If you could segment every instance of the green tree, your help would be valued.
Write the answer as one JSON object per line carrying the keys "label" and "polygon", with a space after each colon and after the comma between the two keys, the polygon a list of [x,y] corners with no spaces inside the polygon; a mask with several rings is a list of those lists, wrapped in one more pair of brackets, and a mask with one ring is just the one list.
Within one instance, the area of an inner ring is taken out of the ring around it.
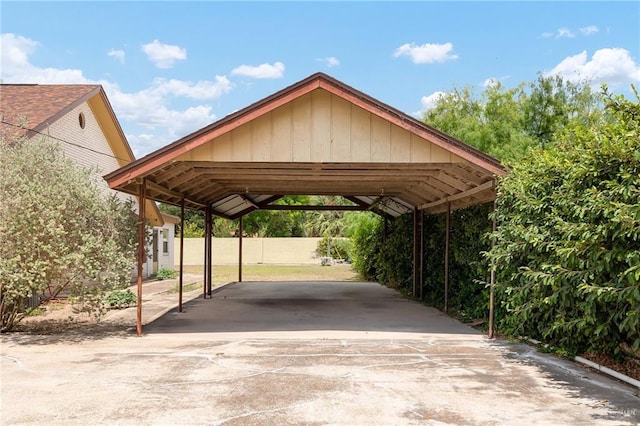
{"label": "green tree", "polygon": [[526,156],[529,148],[547,144],[553,140],[555,134],[563,129],[572,121],[579,120],[585,123],[594,123],[598,118],[601,110],[599,94],[594,94],[587,84],[577,84],[566,82],[559,76],[551,77],[539,76],[535,82],[521,84],[516,87],[508,89],[498,82],[487,87],[479,96],[469,86],[454,90],[439,99],[435,107],[425,112],[423,116],[424,122],[469,144],[509,164]]}
{"label": "green tree", "polygon": [[523,89],[523,85],[508,90],[500,83],[496,83],[486,88],[479,97],[470,87],[455,90],[439,99],[435,107],[425,112],[423,116],[424,122],[479,149],[504,161],[510,161],[522,157],[528,147],[533,145],[535,141],[525,133],[521,127],[523,119],[523,112],[522,103],[526,96]]}
{"label": "green tree", "polygon": [[585,124],[594,122],[599,116],[601,109],[601,100],[599,94],[593,92],[587,83],[579,84],[566,81],[559,76],[546,77],[539,75],[537,80],[528,85],[529,89],[527,96],[523,98],[521,107],[522,113],[522,129],[530,136],[543,145],[550,143],[557,132],[562,130],[573,120],[582,120]]}
{"label": "green tree", "polygon": [[[185,229],[184,234],[185,238],[193,238],[204,237],[204,227],[205,221],[203,213],[195,210],[185,209],[184,213]],[[180,217],[181,213],[181,209],[180,207],[160,202],[158,206],[161,211],[175,216]],[[180,223],[177,223],[175,229],[175,235],[180,236]]]}
{"label": "green tree", "polygon": [[23,140],[3,134],[0,147],[0,331],[10,330],[23,316],[26,300],[34,295],[43,295],[44,299],[54,298],[62,294],[74,296],[86,312],[99,312],[106,292],[124,287],[130,282],[137,241],[136,220],[131,209],[131,203],[123,203],[113,196],[105,196],[95,180],[91,170],[83,170],[64,156],[56,145],[46,140]]}

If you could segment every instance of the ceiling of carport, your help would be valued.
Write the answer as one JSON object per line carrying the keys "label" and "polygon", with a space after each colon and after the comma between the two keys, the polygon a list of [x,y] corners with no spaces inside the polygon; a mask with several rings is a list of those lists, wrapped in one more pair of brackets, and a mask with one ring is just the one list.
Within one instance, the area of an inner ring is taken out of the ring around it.
{"label": "ceiling of carport", "polygon": [[259,208],[268,208],[283,195],[342,195],[360,208],[373,210],[394,217],[417,208],[427,213],[435,213],[492,201],[495,197],[494,177],[505,172],[497,160],[324,74],[314,75],[105,176],[111,188],[138,195],[140,181],[145,178],[146,196],[154,200],[179,205],[183,199],[187,208],[203,210],[210,204],[214,215],[234,219]]}

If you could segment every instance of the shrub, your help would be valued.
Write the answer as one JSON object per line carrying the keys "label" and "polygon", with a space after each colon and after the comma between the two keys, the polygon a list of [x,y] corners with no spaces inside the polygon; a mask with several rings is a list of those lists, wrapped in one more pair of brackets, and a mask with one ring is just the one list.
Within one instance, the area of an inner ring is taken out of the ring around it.
{"label": "shrub", "polygon": [[137,302],[137,297],[128,289],[124,290],[118,290],[113,292],[107,297],[106,301],[111,309],[123,309],[135,305]]}
{"label": "shrub", "polygon": [[136,217],[132,214],[131,203],[123,203],[114,196],[105,196],[103,191],[97,184],[92,170],[82,169],[63,155],[59,147],[46,139],[28,140],[2,138],[0,145],[0,236],[0,331],[8,331],[25,315],[26,301],[34,294],[44,294],[43,300],[56,298],[61,293],[76,298],[86,312],[101,312],[105,293],[129,285],[131,269],[135,259],[136,235]]}
{"label": "shrub", "polygon": [[176,270],[165,268],[160,268],[157,273],[156,275],[156,279],[160,280],[171,279],[176,278],[178,273]]}
{"label": "shrub", "polygon": [[321,257],[327,256],[327,246],[329,243],[329,248],[330,256],[334,259],[343,259],[348,261],[350,259],[350,255],[352,248],[352,244],[350,240],[345,238],[335,238],[323,237],[319,242],[316,250],[316,254]]}
{"label": "shrub", "polygon": [[608,113],[597,126],[575,125],[563,133],[552,149],[532,152],[527,160],[514,165],[512,173],[499,184],[497,246],[489,252],[489,258],[495,262],[499,276],[498,295],[507,314],[500,323],[506,333],[538,338],[572,353],[594,350],[616,355],[620,346],[626,345],[635,350],[640,347],[640,171],[639,129],[640,104],[607,95],[606,106]]}

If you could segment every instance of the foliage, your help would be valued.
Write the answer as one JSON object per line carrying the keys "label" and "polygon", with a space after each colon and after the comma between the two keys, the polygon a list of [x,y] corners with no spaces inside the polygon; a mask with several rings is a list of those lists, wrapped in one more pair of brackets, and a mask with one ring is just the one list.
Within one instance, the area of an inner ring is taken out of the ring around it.
{"label": "foliage", "polygon": [[38,307],[29,307],[25,308],[25,315],[28,316],[37,316],[42,314],[46,311],[40,306],[36,306]]}
{"label": "foliage", "polygon": [[[344,235],[346,223],[344,220],[344,212],[335,210],[326,211],[315,211],[307,212],[303,227],[307,236],[316,237],[335,237]],[[352,205],[351,202],[342,197],[328,196],[315,196],[310,199],[312,205],[325,206],[341,206]]]}
{"label": "foliage", "polygon": [[533,150],[527,158],[514,166],[511,174],[502,180],[499,187],[497,245],[487,255],[495,263],[499,272],[499,298],[507,314],[500,323],[506,332],[540,339],[574,353],[592,349],[615,354],[622,343],[636,349],[640,346],[640,122],[640,105],[608,94],[605,89],[606,113],[595,126],[579,121],[566,127],[553,147]]}
{"label": "foliage", "polygon": [[[448,311],[466,319],[485,318],[488,314],[488,290],[486,286],[489,270],[487,262],[482,258],[481,253],[489,249],[489,240],[485,237],[491,230],[491,221],[489,216],[493,207],[492,203],[451,211],[450,228]],[[423,295],[427,303],[442,309],[444,305],[444,265],[446,214],[426,215],[423,219],[424,234]]]}
{"label": "foliage", "polygon": [[111,309],[123,309],[135,305],[137,302],[137,297],[128,289],[124,290],[117,290],[110,293],[106,298],[106,302]]}
{"label": "foliage", "polygon": [[[318,237],[331,236],[336,237],[344,235],[345,223],[343,219],[345,212],[337,211],[319,211],[257,210],[246,215],[243,219],[243,228],[245,235],[259,237]],[[285,196],[275,202],[276,205],[349,205],[352,204],[342,197],[332,196]],[[185,238],[200,238],[204,236],[204,213],[186,209],[185,214]],[[213,222],[213,232],[215,236],[224,237],[230,237],[237,236],[238,232],[239,221],[216,217]],[[161,203],[159,207],[161,211],[180,217],[180,207]],[[176,224],[176,235],[180,235],[180,224]]]}
{"label": "foliage", "polygon": [[329,256],[335,259],[342,259],[349,260],[352,248],[352,244],[350,240],[345,238],[337,238],[323,237],[319,242],[316,250],[316,254],[322,257],[327,256],[327,247],[329,247]]}
{"label": "foliage", "polygon": [[352,222],[350,226],[350,238],[352,242],[352,247],[351,256],[353,266],[357,273],[365,280],[375,280],[376,276],[378,256],[382,247],[383,221],[381,217],[371,212],[360,213],[357,217],[352,217]]}
{"label": "foliage", "polygon": [[539,75],[537,80],[529,85],[529,94],[523,99],[521,109],[523,113],[522,120],[522,128],[528,135],[544,145],[550,143],[558,132],[563,130],[573,120],[581,120],[586,124],[590,123],[599,116],[600,108],[600,98],[597,93],[593,93],[588,84],[577,84],[563,80],[561,76],[544,77]]}
{"label": "foliage", "polygon": [[435,107],[425,112],[423,116],[424,122],[469,144],[509,164],[524,157],[529,148],[548,144],[557,132],[561,130],[572,120],[591,122],[598,117],[599,96],[593,93],[588,85],[566,82],[560,77],[540,77],[534,82],[507,89],[499,82],[489,85],[478,97],[469,86],[454,90],[440,98]]}
{"label": "foliage", "polygon": [[136,218],[132,213],[131,202],[123,203],[113,196],[106,196],[94,180],[92,170],[79,169],[70,159],[65,158],[58,147],[45,139],[29,140],[17,139],[4,135],[0,145],[0,236],[0,331],[8,331],[24,316],[26,300],[35,294],[42,295],[44,300],[52,299],[62,294],[74,296],[86,311],[99,312],[105,292],[126,286],[130,280],[137,241]]}
{"label": "foliage", "polygon": [[441,98],[435,107],[425,112],[423,116],[424,122],[473,146],[487,153],[508,161],[522,157],[529,146],[536,142],[522,130],[520,125],[523,121],[523,111],[521,103],[525,95],[522,85],[508,90],[499,83],[488,86],[479,98],[470,87],[457,89]]}
{"label": "foliage", "polygon": [[172,279],[176,277],[177,277],[178,273],[176,270],[167,268],[160,268],[157,273],[156,275],[156,279],[159,280]]}
{"label": "foliage", "polygon": [[[200,238],[204,237],[204,227],[205,221],[203,213],[195,210],[185,209],[184,214],[185,227],[184,234],[184,238]],[[160,211],[179,217],[181,216],[181,207],[163,203],[159,203],[158,207]],[[177,223],[175,227],[175,235],[180,236],[180,228],[181,224]]]}

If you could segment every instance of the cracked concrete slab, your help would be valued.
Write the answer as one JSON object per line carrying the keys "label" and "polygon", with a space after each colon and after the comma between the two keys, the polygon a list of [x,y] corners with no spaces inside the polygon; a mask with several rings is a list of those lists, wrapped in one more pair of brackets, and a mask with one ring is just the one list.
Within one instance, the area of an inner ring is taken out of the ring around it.
{"label": "cracked concrete slab", "polygon": [[598,424],[609,425],[640,423],[640,401],[633,388],[599,375],[570,362],[539,353],[529,346],[485,339],[484,335],[421,304],[405,300],[393,291],[372,283],[245,283],[221,288],[211,300],[194,299],[181,315],[173,310],[145,327],[145,336],[108,336],[66,341],[63,336],[33,336],[17,334],[1,335],[0,376],[2,380],[2,424],[79,424],[308,425],[357,425]]}

